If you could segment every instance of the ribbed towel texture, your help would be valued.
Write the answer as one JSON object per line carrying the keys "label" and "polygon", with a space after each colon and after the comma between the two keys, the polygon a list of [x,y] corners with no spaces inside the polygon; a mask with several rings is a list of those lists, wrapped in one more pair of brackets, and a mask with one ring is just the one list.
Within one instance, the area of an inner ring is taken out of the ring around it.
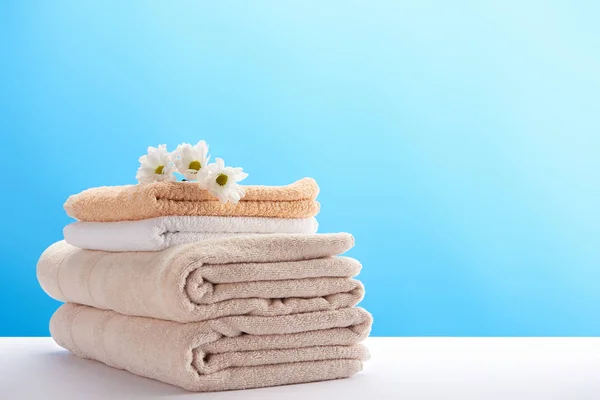
{"label": "ribbed towel texture", "polygon": [[364,296],[364,287],[356,278],[362,267],[357,260],[341,255],[354,246],[354,238],[348,233],[317,234],[318,186],[313,179],[305,178],[286,187],[245,186],[246,195],[236,204],[223,204],[193,182],[161,182],[139,185],[93,188],[69,197],[63,208],[77,221],[63,228],[65,240],[54,243],[41,255],[37,267],[38,280],[45,293],[65,303],[53,315],[50,324],[51,335],[58,344],[78,356],[99,361],[113,367],[194,391],[218,391],[292,384],[350,377],[362,369],[362,362],[368,358],[367,349],[359,343],[368,336],[372,322],[371,314],[356,306]]}
{"label": "ribbed towel texture", "polygon": [[69,197],[64,206],[68,215],[82,221],[111,222],[129,220],[138,220],[170,215],[189,216],[236,216],[290,218],[303,218],[315,216],[319,210],[319,203],[315,200],[320,188],[312,178],[305,178],[286,186],[245,186],[245,195],[238,204],[223,204],[204,190],[200,190],[196,184],[191,182],[160,182],[150,184],[93,188]]}
{"label": "ribbed towel texture", "polygon": [[130,317],[81,305],[65,304],[55,313],[50,324],[51,334],[58,344],[81,357],[97,360],[111,366],[181,387],[191,391],[215,391],[292,384],[348,377],[361,370],[362,361],[368,357],[365,348],[357,343],[368,335],[372,317],[360,308],[272,317],[237,316],[196,323],[183,324],[151,318]]}
{"label": "ribbed towel texture", "polygon": [[290,235],[279,234],[257,235],[200,242],[178,246],[159,252],[105,252],[80,249],[60,241],[49,247],[40,258],[37,271],[38,279],[43,289],[52,297],[61,301],[72,302],[115,311],[123,314],[166,319],[182,322],[200,321],[231,315],[280,315],[352,307],[362,299],[364,292],[362,284],[351,278],[359,273],[361,265],[356,260],[346,257],[334,257],[352,247],[353,239],[350,234],[336,234]]}
{"label": "ribbed towel texture", "polygon": [[85,249],[111,251],[159,251],[173,246],[201,241],[208,239],[270,233],[292,233],[311,234],[317,232],[318,224],[315,217],[301,218],[228,217],[208,216],[167,216],[135,221],[105,222],[75,222],[66,226],[63,231],[65,241],[70,244]]}

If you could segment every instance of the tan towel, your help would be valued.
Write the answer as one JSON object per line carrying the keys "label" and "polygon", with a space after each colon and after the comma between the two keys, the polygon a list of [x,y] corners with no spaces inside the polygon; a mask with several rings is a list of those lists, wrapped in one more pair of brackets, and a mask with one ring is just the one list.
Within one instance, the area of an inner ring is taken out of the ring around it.
{"label": "tan towel", "polygon": [[364,292],[362,284],[351,278],[359,272],[361,266],[356,260],[346,257],[332,257],[351,248],[354,242],[352,236],[346,233],[336,234],[270,234],[212,240],[177,246],[158,252],[107,252],[78,249],[62,241],[55,243],[42,254],[37,267],[38,280],[45,292],[57,300],[89,305],[97,308],[113,310],[122,314],[152,317],[183,322],[206,320],[231,315],[282,315],[355,306],[362,299]]}
{"label": "tan towel", "polygon": [[372,319],[366,311],[357,308],[274,317],[237,316],[202,322],[185,324],[149,318],[124,316],[117,313],[74,304],[65,304],[58,309],[51,319],[50,327],[51,335],[58,344],[81,357],[101,361],[107,365],[194,391],[216,391],[282,385],[348,377],[361,370],[367,352],[359,343],[368,335]]}
{"label": "tan towel", "polygon": [[314,201],[320,189],[312,178],[304,178],[290,185],[277,187],[259,186],[245,186],[246,194],[238,204],[222,204],[205,190],[200,190],[197,184],[192,182],[159,182],[150,184],[92,188],[69,197],[64,206],[68,215],[79,220],[86,221],[107,222],[129,220],[138,220],[170,215],[191,216],[237,216],[291,218],[302,218],[315,216],[319,210],[319,203]]}

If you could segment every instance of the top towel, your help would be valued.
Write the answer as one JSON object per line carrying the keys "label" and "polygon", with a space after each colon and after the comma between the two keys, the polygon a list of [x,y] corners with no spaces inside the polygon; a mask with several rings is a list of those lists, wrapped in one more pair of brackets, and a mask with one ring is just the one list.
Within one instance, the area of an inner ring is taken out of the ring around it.
{"label": "top towel", "polygon": [[93,188],[69,197],[63,206],[68,215],[81,221],[110,222],[130,220],[139,220],[156,217],[177,215],[184,216],[235,216],[285,218],[303,218],[315,216],[319,210],[319,203],[315,200],[320,189],[313,178],[304,178],[289,185],[283,186],[245,186],[246,195],[236,204],[223,204],[192,182],[160,182],[148,184]]}

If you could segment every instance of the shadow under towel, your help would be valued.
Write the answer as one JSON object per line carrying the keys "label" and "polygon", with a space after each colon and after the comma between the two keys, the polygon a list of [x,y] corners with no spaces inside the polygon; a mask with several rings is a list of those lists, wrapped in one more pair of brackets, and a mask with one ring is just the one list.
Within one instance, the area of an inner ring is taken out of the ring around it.
{"label": "shadow under towel", "polygon": [[352,278],[360,272],[361,264],[352,258],[336,256],[351,248],[355,242],[349,233],[334,234],[270,234],[211,240],[173,247],[159,252],[107,252],[80,249],[61,241],[52,245],[42,254],[37,267],[37,276],[43,290],[56,300],[83,304],[128,315],[151,317],[182,322],[202,321],[232,315],[257,315],[270,316],[336,309],[354,306],[363,299],[364,289],[360,282]]}
{"label": "shadow under towel", "polygon": [[202,322],[185,324],[149,318],[124,316],[114,312],[69,303],[60,307],[52,317],[50,325],[51,335],[59,345],[80,357],[97,360],[113,367],[184,388],[191,391],[215,391],[252,388],[318,381],[350,377],[362,369],[362,362],[368,355],[366,349],[358,343],[368,336],[372,320],[367,311],[357,308],[274,317],[237,316]]}

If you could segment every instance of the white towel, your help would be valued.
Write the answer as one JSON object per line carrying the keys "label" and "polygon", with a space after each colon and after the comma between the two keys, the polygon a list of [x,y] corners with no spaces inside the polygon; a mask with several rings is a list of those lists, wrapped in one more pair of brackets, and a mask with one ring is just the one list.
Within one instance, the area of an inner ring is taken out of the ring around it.
{"label": "white towel", "polygon": [[67,225],[63,231],[65,241],[74,246],[91,250],[116,251],[159,251],[177,245],[200,241],[208,239],[256,234],[281,233],[311,234],[317,232],[318,224],[314,217],[297,219],[244,217],[195,216],[169,216],[135,221],[107,222],[77,222]]}

